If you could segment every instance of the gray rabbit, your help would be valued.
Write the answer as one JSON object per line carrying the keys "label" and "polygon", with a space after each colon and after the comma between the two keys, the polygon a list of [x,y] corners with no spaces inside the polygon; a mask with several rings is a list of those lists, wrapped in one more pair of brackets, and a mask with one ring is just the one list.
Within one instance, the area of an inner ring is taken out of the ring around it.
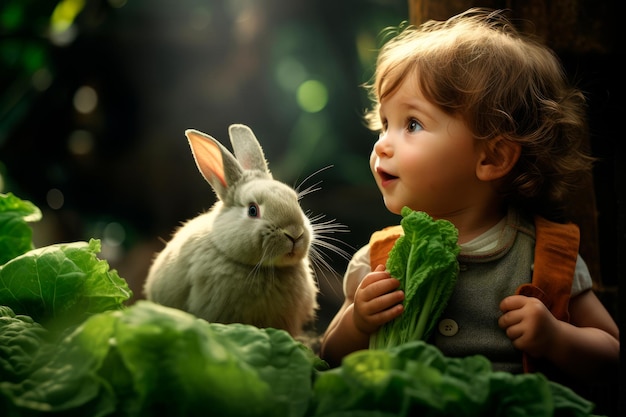
{"label": "gray rabbit", "polygon": [[235,156],[214,138],[196,130],[188,130],[184,133],[188,139],[196,164],[217,195],[218,200],[211,209],[183,224],[155,259],[148,274],[144,289],[147,298],[157,303],[186,311],[211,322],[230,323],[236,322],[287,330],[293,337],[300,335],[304,326],[314,320],[318,306],[317,299],[318,288],[309,257],[313,235],[311,222],[300,207],[298,193],[292,188],[274,179],[268,168],[262,149],[250,127],[238,124],[229,126],[229,133]]}

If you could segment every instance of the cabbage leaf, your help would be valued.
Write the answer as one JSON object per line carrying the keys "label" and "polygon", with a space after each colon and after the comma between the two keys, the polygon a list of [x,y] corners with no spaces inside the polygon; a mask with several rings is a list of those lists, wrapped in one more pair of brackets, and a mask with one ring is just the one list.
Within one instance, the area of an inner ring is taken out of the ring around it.
{"label": "cabbage leaf", "polygon": [[37,355],[43,343],[45,343],[48,333],[46,329],[38,323],[33,321],[29,316],[17,315],[7,306],[0,306],[0,381],[7,381],[18,382],[28,375],[32,369],[34,359]]}
{"label": "cabbage leaf", "polygon": [[110,270],[107,261],[98,259],[96,255],[100,252],[100,240],[93,239],[88,242],[77,242],[65,244],[58,244],[31,250],[9,261],[0,267],[0,305],[8,306],[17,314],[30,316],[34,320],[42,324],[62,328],[80,323],[93,314],[109,310],[122,308],[124,302],[132,296],[132,292],[129,288],[127,282],[121,278],[115,270]]}
{"label": "cabbage leaf", "polygon": [[571,389],[548,380],[542,373],[516,374],[492,371],[489,360],[481,355],[458,358],[446,357],[435,346],[419,339],[386,349],[356,351],[346,356],[339,367],[320,373],[314,384],[314,401],[309,415],[317,417],[348,416],[393,416],[400,417],[421,416],[442,417],[446,416],[465,417],[489,416],[494,417],[545,417],[560,416],[583,417],[592,415],[594,404],[578,395]]}
{"label": "cabbage leaf", "polygon": [[[118,416],[205,416],[209,415],[240,416],[304,416],[313,395],[312,387],[313,373],[318,361],[313,353],[281,329],[260,329],[250,325],[209,323],[185,312],[142,300],[124,310],[110,311],[92,316],[59,343],[56,348],[44,350],[50,359],[19,383],[0,382],[0,414],[22,410],[61,413],[65,416],[104,416],[114,411]],[[10,399],[11,408],[2,409],[2,395]]]}
{"label": "cabbage leaf", "polygon": [[41,219],[41,210],[29,201],[22,200],[10,193],[6,194],[0,194],[0,266],[9,260],[26,252],[34,248],[32,240],[32,230],[27,222],[37,221]]}
{"label": "cabbage leaf", "polygon": [[427,340],[455,287],[459,269],[457,258],[460,248],[457,243],[458,231],[452,223],[443,219],[435,220],[425,212],[416,211],[404,206],[401,213],[403,217],[401,223],[404,234],[398,238],[389,254],[386,267],[391,275],[400,281],[400,289],[405,291],[404,308],[402,315],[384,325],[370,337],[370,349],[391,347],[414,340]]}

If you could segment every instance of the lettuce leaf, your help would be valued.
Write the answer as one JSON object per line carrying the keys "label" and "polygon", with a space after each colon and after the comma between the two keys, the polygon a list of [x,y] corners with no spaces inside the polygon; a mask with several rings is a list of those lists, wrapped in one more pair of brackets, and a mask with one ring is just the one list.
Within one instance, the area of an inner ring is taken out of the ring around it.
{"label": "lettuce leaf", "polygon": [[391,275],[400,281],[400,289],[405,291],[404,311],[401,316],[383,325],[380,330],[370,337],[370,348],[375,349],[395,346],[413,340],[427,340],[455,287],[459,269],[457,258],[460,248],[457,243],[458,231],[452,223],[444,219],[435,220],[426,213],[404,207],[401,213],[403,217],[401,224],[404,234],[398,238],[389,254],[386,266]]}
{"label": "lettuce leaf", "polygon": [[297,416],[304,415],[312,395],[312,370],[322,371],[328,369],[328,364],[317,357],[310,348],[301,343],[296,341],[285,331],[269,328],[258,330],[252,326],[236,323],[226,324],[212,323],[210,328],[218,334],[236,342],[232,347],[236,351],[238,356],[256,370],[260,378],[271,386],[274,403],[272,415]]}
{"label": "lettuce leaf", "polygon": [[550,381],[540,373],[515,375],[510,373],[492,371],[490,362],[486,357],[479,355],[457,358],[446,357],[434,346],[420,339],[387,349],[357,351],[345,356],[341,366],[319,374],[314,384],[314,399],[309,416],[338,416],[458,416],[528,417],[569,416],[576,417],[591,416],[594,404],[577,395],[570,389]]}
{"label": "lettuce leaf", "polygon": [[93,239],[88,242],[80,242],[52,245],[47,247],[31,250],[9,261],[0,267],[0,305],[8,306],[17,314],[29,316],[34,320],[44,325],[62,329],[80,323],[93,314],[122,308],[124,302],[132,296],[132,292],[129,288],[127,282],[121,278],[115,270],[109,270],[108,262],[97,258],[96,254],[100,252],[100,241]]}
{"label": "lettuce leaf", "polygon": [[37,221],[41,219],[41,210],[29,201],[22,200],[10,193],[6,194],[0,194],[0,266],[9,260],[26,252],[34,248],[32,240],[32,230],[27,222]]}
{"label": "lettuce leaf", "polygon": [[8,307],[4,306],[0,306],[0,381],[7,381],[18,382],[30,373],[32,369],[34,359],[37,355],[48,334],[47,330],[27,316],[17,315]]}
{"label": "lettuce leaf", "polygon": [[110,387],[98,376],[97,371],[103,364],[110,347],[109,340],[112,333],[112,324],[98,314],[86,322],[90,326],[79,328],[59,342],[44,343],[40,348],[39,353],[35,358],[38,364],[25,378],[18,382],[0,381],[0,414],[12,416],[42,415],[85,416],[105,416],[114,411],[116,402]]}
{"label": "lettuce leaf", "polygon": [[213,415],[236,416],[304,416],[311,398],[315,355],[285,332],[277,329],[260,329],[250,325],[209,323],[184,312],[145,301],[139,301],[127,309],[96,314],[88,319],[52,349],[45,350],[50,359],[20,383],[0,382],[0,415],[11,408],[2,409],[2,397],[10,399],[11,407],[20,412],[33,411],[60,413],[65,416],[103,416],[114,412],[118,416],[200,416]]}

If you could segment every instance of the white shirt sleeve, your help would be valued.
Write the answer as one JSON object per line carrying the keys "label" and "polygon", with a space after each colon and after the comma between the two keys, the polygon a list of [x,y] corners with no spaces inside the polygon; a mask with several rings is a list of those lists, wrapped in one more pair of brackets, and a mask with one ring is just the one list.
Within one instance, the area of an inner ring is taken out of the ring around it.
{"label": "white shirt sleeve", "polygon": [[592,288],[593,283],[591,275],[588,268],[586,264],[580,255],[577,258],[572,285],[571,296],[574,297],[587,290]]}
{"label": "white shirt sleeve", "polygon": [[345,274],[344,273],[343,286],[344,296],[350,295],[353,296],[356,291],[356,289],[367,273],[371,272],[370,259],[370,250],[369,245],[365,245],[358,250],[353,256],[348,265]]}

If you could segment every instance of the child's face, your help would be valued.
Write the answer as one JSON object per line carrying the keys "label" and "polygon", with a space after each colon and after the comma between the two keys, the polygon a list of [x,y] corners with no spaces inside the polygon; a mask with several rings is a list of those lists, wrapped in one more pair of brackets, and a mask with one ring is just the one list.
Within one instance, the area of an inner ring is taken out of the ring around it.
{"label": "child's face", "polygon": [[447,114],[438,107],[426,100],[413,80],[405,80],[393,95],[388,96],[381,102],[380,115],[383,128],[378,140],[374,146],[370,161],[370,166],[387,208],[398,215],[404,205],[414,210],[424,211],[435,217],[448,217],[461,213],[484,200],[485,185],[476,176],[476,166],[481,163],[481,148],[462,119]]}

